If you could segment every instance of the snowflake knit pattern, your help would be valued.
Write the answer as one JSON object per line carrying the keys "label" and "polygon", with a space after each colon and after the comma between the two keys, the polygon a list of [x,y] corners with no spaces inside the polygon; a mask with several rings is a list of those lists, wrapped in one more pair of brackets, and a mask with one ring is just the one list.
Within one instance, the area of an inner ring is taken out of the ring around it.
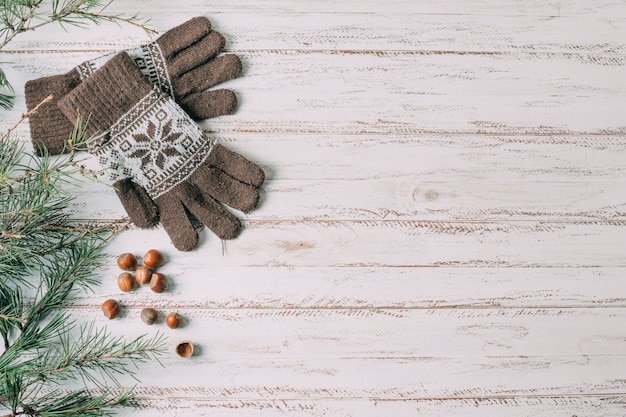
{"label": "snowflake knit pattern", "polygon": [[163,94],[155,85],[152,90],[138,102],[117,121],[106,134],[91,143],[91,152],[95,154],[113,183],[131,177],[135,183],[143,187],[151,198],[156,199],[189,178],[208,157],[216,141],[208,138],[197,124],[176,104],[172,98]]}

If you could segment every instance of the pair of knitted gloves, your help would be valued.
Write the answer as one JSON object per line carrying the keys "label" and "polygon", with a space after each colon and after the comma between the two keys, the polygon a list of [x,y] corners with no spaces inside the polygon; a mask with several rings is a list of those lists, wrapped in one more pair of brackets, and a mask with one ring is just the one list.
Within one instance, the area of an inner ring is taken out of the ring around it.
{"label": "pair of knitted gloves", "polygon": [[191,220],[195,217],[222,239],[231,239],[237,236],[241,228],[241,222],[225,205],[247,213],[257,206],[259,198],[258,187],[264,182],[264,173],[259,166],[207,137],[194,121],[232,113],[236,105],[236,97],[231,90],[207,90],[217,84],[237,77],[242,69],[238,56],[232,54],[220,55],[224,45],[224,38],[211,28],[209,19],[197,17],[165,33],[155,41],[137,48],[110,54],[85,62],[65,74],[28,81],[25,87],[27,108],[31,110],[52,93],[53,99],[42,105],[30,118],[31,135],[36,152],[54,154],[65,152],[75,123],[79,120],[86,121],[87,134],[95,138],[87,144],[89,152],[95,155],[107,173],[119,198],[132,221],[141,228],[151,227],[160,221],[178,250],[191,250],[197,245],[198,236]]}

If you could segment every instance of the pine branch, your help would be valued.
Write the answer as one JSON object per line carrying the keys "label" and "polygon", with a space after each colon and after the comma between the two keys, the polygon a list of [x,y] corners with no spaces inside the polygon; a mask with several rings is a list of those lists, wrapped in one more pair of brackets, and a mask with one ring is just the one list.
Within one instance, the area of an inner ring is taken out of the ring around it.
{"label": "pine branch", "polygon": [[22,415],[38,417],[65,417],[70,416],[93,417],[108,416],[113,414],[112,409],[115,407],[137,407],[138,405],[130,391],[125,391],[120,394],[115,394],[108,390],[100,394],[93,394],[87,390],[73,391],[75,392],[63,393],[59,391],[54,391],[41,398],[24,405],[23,411],[16,411],[11,415],[16,417]]}
{"label": "pine branch", "polygon": [[[73,146],[69,154],[53,157],[46,155],[40,159],[26,152],[10,135],[31,113],[22,117],[9,131],[0,137],[0,333],[4,347],[0,352],[0,415],[9,412],[8,417],[109,416],[117,406],[137,406],[131,390],[120,389],[119,377],[126,375],[134,378],[138,364],[156,359],[163,348],[163,336],[143,336],[127,342],[93,326],[79,326],[63,311],[76,290],[91,290],[98,282],[93,271],[103,262],[101,250],[112,237],[128,226],[128,221],[123,219],[105,223],[78,223],[69,216],[69,209],[72,199],[64,187],[95,175],[80,165],[74,154],[91,139],[84,136],[85,129],[77,129],[72,138]],[[67,380],[82,381],[83,389],[60,391],[54,387]],[[29,287],[29,298],[22,295],[22,288]],[[76,331],[79,335],[75,341],[72,336]]]}
{"label": "pine branch", "polygon": [[0,320],[14,321],[22,323],[26,322],[25,321],[25,319],[21,317],[11,316],[3,314],[0,314]]}
{"label": "pine branch", "polygon": [[135,378],[134,370],[138,364],[152,360],[158,361],[158,354],[162,353],[164,342],[164,337],[161,333],[149,339],[145,334],[129,342],[120,337],[114,337],[104,329],[98,329],[92,324],[80,327],[78,340],[72,342],[68,333],[60,335],[59,349],[54,351],[49,350],[46,356],[42,357],[39,363],[34,363],[32,368],[29,372],[39,381],[47,381],[60,382],[68,380],[75,380],[79,376],[99,387],[103,380],[115,380],[118,375],[128,375]]}
{"label": "pine branch", "polygon": [[0,68],[0,108],[11,108],[13,104],[14,98],[14,91],[12,86],[9,82],[4,71]]}
{"label": "pine branch", "polygon": [[16,329],[19,329],[25,320],[23,317],[23,299],[21,290],[19,287],[15,288],[9,288],[4,282],[0,282],[0,332],[4,345],[5,350],[9,348],[9,334]]}
{"label": "pine branch", "polygon": [[[100,0],[63,0],[65,1],[53,0],[53,11],[49,20],[74,25],[80,27],[84,27],[84,23],[90,22],[97,25],[106,22],[112,22],[120,24],[125,23],[140,28],[149,35],[156,35],[156,31],[147,26],[148,20],[141,21],[137,14],[127,17],[117,14],[105,14],[104,11],[112,2],[112,0],[105,3]],[[92,11],[92,9],[100,9],[97,11]]]}
{"label": "pine branch", "polygon": [[4,276],[8,280],[18,280],[23,278],[31,267],[43,257],[69,247],[79,240],[91,237],[101,241],[105,235],[110,238],[128,226],[128,221],[118,220],[104,224],[78,224],[69,218],[69,209],[72,199],[63,186],[76,181],[83,177],[98,179],[100,172],[86,169],[76,158],[77,151],[83,149],[92,138],[86,136],[86,129],[83,122],[77,124],[69,140],[74,145],[69,153],[56,157],[52,157],[46,154],[40,158],[25,154],[23,147],[16,141],[7,140],[12,132],[44,103],[50,98],[46,98],[43,102],[21,117],[4,135],[0,136],[0,277]]}
{"label": "pine branch", "polygon": [[[49,3],[42,0],[1,0],[0,5],[0,51],[17,36],[22,33],[29,32],[53,23],[59,23],[63,28],[65,24],[85,28],[89,23],[98,25],[107,22],[130,25],[140,28],[151,37],[158,32],[148,26],[149,20],[140,19],[137,15],[128,16],[107,13],[106,10],[113,1],[91,0],[53,0]],[[0,108],[12,108],[14,98],[13,89],[4,72],[0,68]],[[49,10],[47,13],[41,10],[47,5]]]}
{"label": "pine branch", "polygon": [[[113,1],[104,2],[100,0],[51,0],[51,11],[47,14],[41,14],[41,8],[45,2],[41,0],[24,2],[23,1],[3,1],[4,10],[0,17],[0,22],[5,26],[0,29],[0,49],[2,49],[15,38],[18,34],[35,30],[43,26],[53,23],[66,24],[84,28],[87,23],[93,23],[97,25],[106,22],[126,23],[140,28],[150,35],[155,35],[156,31],[147,25],[149,20],[140,20],[137,15],[126,17],[116,14],[106,14],[105,11]],[[92,11],[97,8],[96,12]]]}
{"label": "pine branch", "polygon": [[28,118],[32,115],[38,112],[41,106],[42,106],[48,102],[53,99],[53,95],[49,95],[32,109],[26,113],[23,113],[17,121],[0,136],[0,142],[8,138],[13,131],[22,123]]}

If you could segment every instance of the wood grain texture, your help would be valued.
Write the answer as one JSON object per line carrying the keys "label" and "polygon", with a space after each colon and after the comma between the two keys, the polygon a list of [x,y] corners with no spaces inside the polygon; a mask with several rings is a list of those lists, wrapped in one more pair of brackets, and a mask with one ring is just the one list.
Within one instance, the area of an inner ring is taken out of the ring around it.
{"label": "wood grain texture", "polygon": [[147,408],[141,412],[147,416],[157,416],[164,412],[174,416],[183,416],[191,413],[201,416],[246,416],[252,413],[258,416],[290,416],[317,417],[377,415],[411,415],[420,414],[439,417],[479,417],[487,415],[504,415],[515,417],[530,417],[538,415],[550,417],[570,417],[574,415],[595,415],[600,409],[604,417],[619,417],[623,415],[624,404],[619,396],[557,397],[553,396],[543,397],[532,396],[528,397],[502,397],[494,398],[389,400],[390,399],[357,399],[353,398],[340,401],[332,400],[295,400],[291,399],[274,401],[264,400],[257,401],[243,400],[236,401],[220,400],[208,401],[194,400],[190,401],[166,400],[141,402]]}
{"label": "wood grain texture", "polygon": [[[278,11],[287,13],[310,12],[314,11],[332,13],[373,13],[378,15],[411,13],[436,14],[464,14],[496,16],[521,15],[556,17],[568,15],[624,17],[623,3],[613,0],[600,0],[590,4],[577,0],[548,1],[532,0],[521,3],[515,0],[507,0],[496,2],[480,0],[465,1],[460,4],[453,0],[422,0],[418,2],[405,0],[390,0],[383,2],[372,0],[361,1],[357,0],[346,1],[337,5],[327,0],[319,0],[303,2],[296,0],[268,0],[252,4],[245,0],[217,0],[209,3],[202,1],[190,1],[184,8],[191,13],[208,13],[224,11]],[[146,4],[150,5],[149,9],[160,12],[181,11],[180,5],[164,0],[123,0],[116,3],[113,9],[134,12],[147,9]]]}
{"label": "wood grain texture", "polygon": [[[212,131],[256,133],[262,139],[279,132],[295,135],[330,134],[390,134],[419,135],[431,133],[529,135],[621,135],[625,130],[620,105],[624,89],[622,57],[618,55],[605,61],[595,55],[514,53],[480,54],[382,51],[315,51],[262,50],[239,52],[244,64],[243,76],[224,85],[239,91],[248,91],[241,98],[236,118],[219,117],[203,125]],[[45,74],[61,73],[99,53],[47,53],[44,62],[35,54],[20,55],[20,63],[7,68],[7,75],[16,81],[17,90],[21,91],[20,76],[32,78]],[[21,98],[17,104],[24,106]]]}
{"label": "wood grain texture", "polygon": [[[623,33],[626,23],[621,16],[606,17],[578,16],[554,17],[519,15],[501,15],[497,20],[490,16],[459,14],[431,14],[407,11],[400,13],[351,13],[312,11],[285,13],[277,9],[249,11],[239,10],[235,12],[217,8],[214,13],[207,11],[201,12],[210,19],[214,28],[226,37],[228,51],[271,49],[302,50],[378,51],[469,52],[522,52],[618,55],[624,51]],[[41,50],[72,51],[125,48],[149,39],[141,30],[128,28],[123,31],[112,31],[102,38],[100,31],[82,31],[72,28],[67,30],[79,36],[75,39],[53,26],[38,29],[39,33],[26,33],[12,41],[7,51],[16,53]],[[174,10],[168,13],[156,12],[152,9],[141,11],[141,16],[150,19],[150,25],[162,34],[174,22],[183,23],[191,13]],[[116,26],[105,24],[111,28]]]}
{"label": "wood grain texture", "polygon": [[[207,230],[201,233],[201,246],[197,250],[208,255],[204,262],[212,267],[219,266],[350,267],[445,267],[452,268],[463,267],[526,268],[559,267],[593,268],[606,266],[623,267],[626,260],[623,249],[625,222],[439,222],[403,221],[295,221],[249,221],[238,239],[221,242]],[[133,239],[140,242],[162,243],[167,250],[174,250],[160,228],[154,230],[136,230]],[[196,252],[176,254],[178,262],[192,262],[198,256]],[[118,246],[113,243],[112,250]]]}
{"label": "wood grain texture", "polygon": [[[140,308],[128,306],[127,300],[133,300],[132,294],[117,296],[124,310],[119,319],[109,322],[96,307],[77,311],[75,315],[102,325],[108,324],[114,333],[132,334],[137,330],[153,332],[160,330],[168,334],[172,345],[179,340],[192,339],[203,352],[193,363],[216,362],[243,357],[280,362],[290,359],[333,358],[395,358],[416,357],[439,358],[525,357],[561,355],[575,357],[582,361],[596,356],[621,357],[626,331],[619,326],[626,316],[622,308],[496,308],[372,309],[356,307],[344,308],[253,308],[212,309],[181,306],[172,308],[184,317],[183,327],[175,330],[166,328],[161,320],[158,325],[149,328],[140,321]],[[167,368],[172,368],[182,361],[173,354],[164,359]],[[181,373],[180,385],[193,373],[202,374],[205,369]],[[176,376],[170,375],[169,382],[172,388]],[[625,366],[617,366],[616,372],[624,372]],[[544,343],[547,337],[552,337],[550,343]]]}
{"label": "wood grain texture", "polygon": [[[288,135],[276,135],[274,140],[259,139],[253,135],[220,136],[225,145],[262,164],[267,174],[260,208],[246,216],[250,220],[367,220],[474,221],[537,221],[595,221],[624,220],[624,206],[620,191],[623,152],[626,145],[622,140],[608,137],[579,137],[575,139],[560,137],[524,137],[520,139],[505,136],[467,137],[425,135],[419,138],[395,135],[331,136],[309,136],[303,141]],[[77,214],[81,217],[115,218],[124,215],[121,206],[114,196],[113,190],[103,185],[84,182],[76,202]],[[110,196],[95,207],[90,201],[102,192]],[[313,173],[311,167],[323,167]],[[91,168],[98,168],[91,160]]]}
{"label": "wood grain texture", "polygon": [[[169,348],[160,365],[142,367],[138,374],[141,409],[120,416],[359,416],[403,416],[620,417],[626,414],[626,284],[626,194],[626,125],[624,121],[626,6],[623,1],[408,0],[370,1],[223,0],[203,1],[124,0],[111,2],[110,11],[145,15],[160,32],[201,13],[226,37],[226,50],[240,55],[244,65],[242,77],[222,85],[235,91],[240,101],[235,114],[201,122],[207,134],[262,165],[267,175],[259,209],[241,217],[245,228],[239,239],[223,242],[204,229],[198,250],[183,254],[174,249],[162,228],[126,231],[111,242],[96,293],[78,293],[69,309],[80,322],[96,322],[117,335],[166,334]],[[18,37],[0,55],[18,96],[14,110],[0,113],[0,129],[12,125],[24,108],[23,85],[29,79],[63,72],[87,59],[149,40],[140,29],[105,25],[88,31],[50,26]],[[146,287],[121,295],[115,283],[114,255],[128,251],[140,255],[152,246],[161,249],[169,260],[161,269],[173,284],[166,294],[154,294]],[[74,189],[73,213],[78,219],[100,221],[125,215],[105,179],[102,184],[86,182]],[[141,307],[182,312],[186,325],[174,332],[160,322],[149,328],[138,319]],[[99,303],[114,296],[124,305],[123,317],[109,322],[99,313]],[[190,361],[177,358],[171,348],[181,339],[192,339],[198,348]],[[28,144],[26,124],[15,133]]]}
{"label": "wood grain texture", "polygon": [[[98,300],[90,294],[78,294],[71,305],[91,310],[97,308],[99,300],[122,297],[127,307],[135,309],[149,305],[165,310],[181,308],[200,309],[315,309],[447,309],[536,308],[541,309],[621,307],[626,306],[626,297],[620,277],[623,272],[622,267],[578,268],[506,268],[472,267],[443,268],[369,267],[296,267],[278,266],[256,267],[232,266],[212,266],[209,270],[204,263],[188,262],[177,262],[162,268],[172,284],[166,296],[157,296],[145,287],[123,297],[116,285],[116,278],[119,273],[116,267],[104,267],[100,273],[101,287]],[[204,252],[207,257],[217,257],[216,253]],[[134,250],[130,244],[119,249]],[[143,241],[128,238],[133,242]]]}

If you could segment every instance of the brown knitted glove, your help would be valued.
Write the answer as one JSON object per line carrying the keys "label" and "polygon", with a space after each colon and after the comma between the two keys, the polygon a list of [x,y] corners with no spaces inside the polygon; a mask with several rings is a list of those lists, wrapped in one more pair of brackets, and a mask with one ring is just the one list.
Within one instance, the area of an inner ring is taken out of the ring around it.
{"label": "brown knitted glove", "polygon": [[[236,97],[232,91],[223,89],[211,91],[203,91],[216,85],[237,77],[241,70],[241,62],[235,54],[228,54],[217,57],[224,47],[224,37],[211,29],[210,21],[204,17],[196,17],[166,32],[155,41],[126,51],[150,80],[155,85],[171,96],[196,120],[205,119],[233,113],[236,103]],[[118,53],[117,51],[83,63],[64,74],[28,81],[25,86],[25,92],[27,108],[31,110],[50,94],[54,95],[53,99],[44,105],[29,118],[32,142],[36,153],[60,154],[67,151],[66,142],[73,128],[72,124],[58,109],[57,102],[97,69]]]}
{"label": "brown knitted glove", "polygon": [[[97,156],[113,182],[123,203],[129,189],[134,193],[145,193],[158,207],[161,222],[178,250],[191,250],[197,245],[198,236],[188,216],[189,212],[208,227],[221,239],[235,238],[241,229],[240,220],[220,203],[248,213],[257,205],[259,196],[257,188],[264,182],[264,174],[259,166],[209,139],[187,114],[172,99],[150,84],[128,54],[122,52],[111,59],[58,102],[59,109],[71,120],[89,115],[88,134],[103,133],[91,143],[91,152]],[[134,207],[125,206],[132,219]]]}

